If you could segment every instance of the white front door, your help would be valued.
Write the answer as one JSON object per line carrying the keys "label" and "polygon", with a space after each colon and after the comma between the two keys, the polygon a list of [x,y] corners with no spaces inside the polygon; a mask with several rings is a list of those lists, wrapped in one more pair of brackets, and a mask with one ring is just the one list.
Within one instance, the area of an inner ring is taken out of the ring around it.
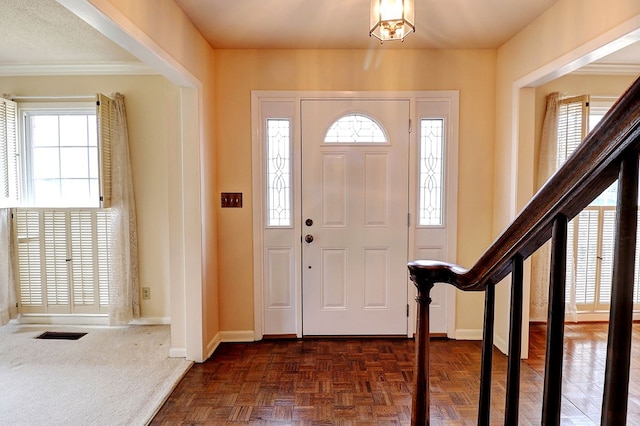
{"label": "white front door", "polygon": [[366,100],[342,99],[338,100],[303,100],[301,104],[302,174],[302,330],[304,335],[407,335],[407,278],[409,166],[409,100]]}

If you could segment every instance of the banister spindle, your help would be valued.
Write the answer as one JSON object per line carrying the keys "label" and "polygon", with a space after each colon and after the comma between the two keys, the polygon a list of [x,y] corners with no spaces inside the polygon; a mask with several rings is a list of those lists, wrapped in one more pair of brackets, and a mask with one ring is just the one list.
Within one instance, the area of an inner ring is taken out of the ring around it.
{"label": "banister spindle", "polygon": [[609,326],[603,402],[601,417],[601,425],[626,425],[632,328],[634,274],[636,243],[638,199],[638,153],[634,152],[625,157],[621,164],[618,183],[618,193],[614,255]]}
{"label": "banister spindle", "polygon": [[520,383],[521,342],[522,338],[522,314],[523,292],[523,257],[517,253],[512,259],[511,309],[510,318],[509,343],[509,348],[507,372],[506,394],[505,409],[505,419],[504,424],[510,426],[518,424],[519,397]]}
{"label": "banister spindle", "polygon": [[430,292],[435,283],[422,279],[411,276],[417,288],[417,317],[415,349],[415,384],[412,405],[411,425],[416,426],[430,425],[430,410],[429,367],[430,363],[429,354],[430,337],[429,312],[429,306],[431,302]]}
{"label": "banister spindle", "polygon": [[483,335],[482,350],[481,369],[480,390],[478,416],[478,425],[490,425],[490,419],[491,390],[492,368],[494,323],[495,301],[495,284],[489,283],[485,291],[485,305]]}
{"label": "banister spindle", "polygon": [[566,277],[566,257],[568,218],[560,213],[553,222],[551,251],[547,330],[547,339],[545,361],[544,384],[542,414],[542,425],[560,425],[560,420],[562,389],[562,375],[564,340],[565,295]]}

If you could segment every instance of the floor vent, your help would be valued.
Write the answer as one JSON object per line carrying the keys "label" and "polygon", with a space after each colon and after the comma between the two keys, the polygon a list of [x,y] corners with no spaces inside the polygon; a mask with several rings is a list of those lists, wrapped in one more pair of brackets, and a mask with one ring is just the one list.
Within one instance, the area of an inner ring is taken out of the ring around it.
{"label": "floor vent", "polygon": [[38,339],[47,339],[68,340],[77,340],[87,334],[83,332],[56,332],[48,331],[36,337]]}

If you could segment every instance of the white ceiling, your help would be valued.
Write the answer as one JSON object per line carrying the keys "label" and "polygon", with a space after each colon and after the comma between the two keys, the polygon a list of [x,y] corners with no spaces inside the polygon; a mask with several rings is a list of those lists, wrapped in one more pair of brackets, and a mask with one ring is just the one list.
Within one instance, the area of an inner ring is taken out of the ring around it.
{"label": "white ceiling", "polygon": [[[495,48],[500,46],[559,0],[416,0],[416,31],[403,42],[387,42],[383,45],[368,36],[370,0],[175,0],[214,48]],[[134,64],[139,61],[54,0],[0,0],[2,23],[0,27],[0,75],[7,74],[3,69],[18,69],[22,72],[30,67],[47,70],[47,66],[66,65]],[[604,58],[598,62],[623,64],[638,63],[640,58],[636,49],[628,48],[616,56]]]}
{"label": "white ceiling", "polygon": [[[381,44],[368,36],[369,26],[370,0],[176,0],[183,10],[201,31],[214,48],[365,48]],[[415,0],[415,19],[416,31],[403,42],[387,42],[384,48],[423,48],[496,48],[503,44],[533,20],[559,0]]]}
{"label": "white ceiling", "polygon": [[0,0],[0,15],[2,19],[0,26],[0,65],[11,64],[31,64],[35,65],[48,64],[76,64],[137,61],[134,57],[116,45],[54,0]]}

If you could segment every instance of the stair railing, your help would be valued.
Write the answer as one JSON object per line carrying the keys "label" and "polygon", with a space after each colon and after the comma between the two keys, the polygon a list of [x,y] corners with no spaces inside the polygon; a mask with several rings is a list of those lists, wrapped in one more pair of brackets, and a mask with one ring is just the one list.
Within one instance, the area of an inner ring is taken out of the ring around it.
{"label": "stair railing", "polygon": [[478,425],[490,425],[492,359],[495,301],[495,286],[511,273],[511,297],[504,425],[518,425],[523,290],[523,262],[551,238],[551,250],[547,334],[542,414],[542,425],[559,425],[561,412],[567,232],[568,222],[587,206],[617,179],[619,180],[609,329],[601,421],[602,425],[626,425],[630,360],[638,200],[638,177],[640,141],[640,79],[638,79],[615,104],[561,167],[534,196],[522,211],[470,269],[439,261],[418,260],[408,263],[409,274],[417,289],[417,307],[415,386],[413,396],[412,425],[426,425],[430,424],[429,359],[429,317],[430,291],[436,283],[448,283],[463,291],[485,291],[480,393],[478,409]]}

